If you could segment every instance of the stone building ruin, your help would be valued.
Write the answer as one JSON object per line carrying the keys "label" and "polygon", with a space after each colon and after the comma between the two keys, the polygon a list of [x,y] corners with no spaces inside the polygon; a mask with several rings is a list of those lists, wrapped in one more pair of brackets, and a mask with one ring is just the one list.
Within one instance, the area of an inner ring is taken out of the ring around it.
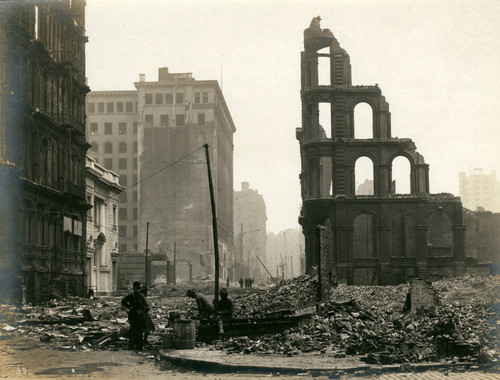
{"label": "stone building ruin", "polygon": [[[429,194],[429,167],[410,138],[392,138],[389,105],[378,86],[357,86],[352,84],[350,58],[329,29],[321,29],[319,15],[304,32],[304,50],[301,54],[301,80],[302,126],[295,131],[300,144],[301,166],[300,182],[303,203],[299,221],[305,236],[306,258],[306,272],[312,274],[318,269],[321,246],[320,225],[327,227],[327,259],[323,261],[329,276],[347,284],[366,284],[381,285],[402,283],[413,277],[442,278],[462,275],[466,272],[465,241],[465,227],[462,222],[462,205],[459,198],[449,194]],[[373,195],[355,195],[356,161],[362,157],[368,157],[373,165]],[[396,194],[392,179],[393,161],[399,157],[405,157],[409,161],[410,194]],[[371,106],[373,122],[371,138],[356,138],[354,109],[360,102]],[[328,60],[329,80],[326,84],[319,82],[318,64],[320,60]],[[320,103],[329,104],[331,126],[320,126]]]}

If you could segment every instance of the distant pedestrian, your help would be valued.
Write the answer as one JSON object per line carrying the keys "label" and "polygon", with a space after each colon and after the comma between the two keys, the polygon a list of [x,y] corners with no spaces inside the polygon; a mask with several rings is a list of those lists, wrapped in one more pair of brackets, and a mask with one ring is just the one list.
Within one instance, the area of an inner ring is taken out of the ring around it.
{"label": "distant pedestrian", "polygon": [[244,281],[240,276],[239,285],[240,283],[240,288],[243,288],[244,282]]}
{"label": "distant pedestrian", "polygon": [[245,281],[245,289],[248,289],[249,287],[249,278],[245,278],[244,283]]}
{"label": "distant pedestrian", "polygon": [[133,292],[125,297],[121,302],[122,306],[128,309],[128,320],[130,324],[129,339],[129,349],[137,348],[139,350],[143,350],[143,334],[146,329],[146,308],[149,307],[145,296],[141,291],[141,286],[140,282],[133,282]]}
{"label": "distant pedestrian", "polygon": [[229,276],[228,278],[227,276],[226,284],[229,289],[230,283]]}

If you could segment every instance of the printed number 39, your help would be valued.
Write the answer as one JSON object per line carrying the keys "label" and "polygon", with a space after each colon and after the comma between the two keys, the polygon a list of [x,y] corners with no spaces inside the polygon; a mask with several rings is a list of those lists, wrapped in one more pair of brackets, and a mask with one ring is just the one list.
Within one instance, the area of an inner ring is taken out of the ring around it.
{"label": "printed number 39", "polygon": [[27,369],[23,367],[24,368],[17,367],[17,371],[16,369],[17,374],[21,374],[26,375],[27,373]]}

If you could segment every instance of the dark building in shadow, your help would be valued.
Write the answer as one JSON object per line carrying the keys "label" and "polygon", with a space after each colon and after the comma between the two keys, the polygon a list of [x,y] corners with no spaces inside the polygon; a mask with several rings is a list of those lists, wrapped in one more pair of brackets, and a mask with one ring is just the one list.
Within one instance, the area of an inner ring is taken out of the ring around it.
{"label": "dark building in shadow", "polygon": [[0,147],[1,247],[0,277],[4,285],[3,297],[19,298],[23,288],[26,301],[42,301],[58,295],[83,295],[85,288],[85,217],[87,206],[85,199],[85,155],[88,145],[85,140],[85,95],[89,90],[85,82],[85,0],[48,0],[43,2],[23,1],[6,1],[0,3],[0,79],[1,83],[0,108]]}
{"label": "dark building in shadow", "polygon": [[[378,86],[352,85],[350,58],[329,30],[320,28],[318,16],[304,32],[304,50],[301,54],[301,78],[302,128],[297,129],[296,136],[300,143],[301,167],[300,181],[303,204],[299,220],[305,236],[306,260],[306,273],[313,273],[320,264],[320,241],[327,241],[327,258],[321,270],[347,284],[394,284],[404,282],[414,276],[434,278],[458,276],[466,272],[465,241],[465,227],[462,221],[462,206],[459,198],[449,194],[429,194],[429,167],[411,139],[391,137],[391,117],[388,104]],[[373,195],[355,195],[355,178],[358,160],[368,158],[373,168]],[[410,194],[395,194],[392,171],[393,161],[400,156],[409,161]],[[366,103],[372,110],[371,138],[357,138],[355,107]],[[320,230],[328,235],[326,239],[320,239]],[[327,229],[317,229],[321,224]]]}

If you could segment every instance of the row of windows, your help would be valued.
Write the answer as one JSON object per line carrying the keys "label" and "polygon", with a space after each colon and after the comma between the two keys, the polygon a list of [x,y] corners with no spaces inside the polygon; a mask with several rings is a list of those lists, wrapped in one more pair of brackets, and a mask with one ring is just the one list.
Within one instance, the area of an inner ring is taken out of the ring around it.
{"label": "row of windows", "polygon": [[[109,170],[116,171],[120,171],[127,170],[128,168],[127,162],[127,158],[120,158],[118,161],[118,170],[117,169],[113,164],[113,158],[105,158],[104,161],[104,167]],[[119,180],[120,184],[126,186],[127,184],[126,175],[122,174],[120,174],[120,176]],[[137,160],[134,159],[132,162],[132,169],[136,170],[138,165],[137,164]],[[134,174],[135,180],[134,178],[134,183],[136,183],[136,177]]]}
{"label": "row of windows", "polygon": [[[113,144],[110,142],[106,142],[104,145],[104,153],[107,154],[112,154],[113,152]],[[118,152],[121,153],[127,153],[128,149],[127,143],[125,142],[120,142],[118,146]],[[93,155],[98,155],[99,151],[99,145],[97,142],[93,142],[92,145],[90,152]],[[137,141],[136,141],[132,143],[133,151],[133,153],[137,153],[138,149],[138,145]]]}
{"label": "row of windows", "polygon": [[[99,124],[97,123],[90,123],[90,135],[92,136],[99,135]],[[104,123],[104,135],[112,135],[113,133],[113,123]],[[122,122],[118,123],[118,134],[127,134],[127,123],[125,122]],[[133,134],[137,134],[137,127],[138,123],[134,122],[133,124],[133,128],[132,130]]]}
{"label": "row of windows", "polygon": [[[177,114],[172,120],[172,126],[185,126],[185,114]],[[160,126],[170,126],[170,115],[160,115]],[[154,115],[150,114],[145,115],[145,126],[154,126],[155,124]],[[198,119],[197,122],[198,125],[205,125],[205,112],[200,112],[196,114]]]}
{"label": "row of windows", "polygon": [[[155,105],[170,104],[174,104],[174,97],[172,93],[165,93],[167,94],[159,93],[153,94],[148,92],[145,96],[145,104],[150,105],[157,104]],[[195,104],[208,103],[208,93],[206,92],[201,93],[197,92],[194,96],[194,100]],[[175,104],[182,104],[185,102],[184,93],[175,93]]]}
{"label": "row of windows", "polygon": [[[115,113],[115,102],[96,102],[98,103],[92,102],[87,103],[87,112],[90,113]],[[137,102],[116,102],[116,113],[124,113],[122,112],[130,113],[137,112]]]}
{"label": "row of windows", "polygon": [[[128,217],[127,208],[120,208],[119,211],[119,219],[122,220],[126,220]],[[132,218],[136,220],[138,217],[138,210],[135,206],[133,209],[133,211]]]}
{"label": "row of windows", "polygon": [[[119,226],[119,237],[123,237],[126,238],[127,236],[127,226]],[[133,226],[133,238],[136,238],[138,234],[137,226]]]}

